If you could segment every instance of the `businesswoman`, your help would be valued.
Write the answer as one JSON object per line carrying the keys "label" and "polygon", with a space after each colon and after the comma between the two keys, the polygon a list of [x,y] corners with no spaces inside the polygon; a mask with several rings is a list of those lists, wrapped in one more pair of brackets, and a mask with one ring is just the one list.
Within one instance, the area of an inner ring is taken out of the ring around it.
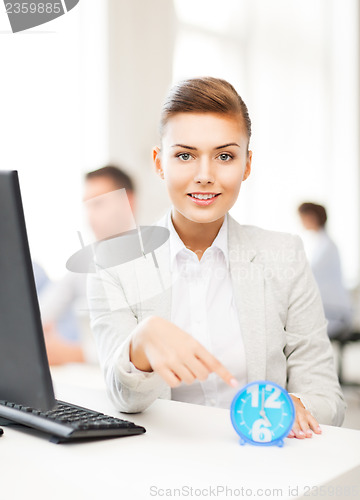
{"label": "businesswoman", "polygon": [[231,84],[223,80],[207,77],[182,81],[170,91],[162,110],[160,129],[160,143],[153,151],[154,167],[165,185],[172,203],[171,208],[157,224],[170,230],[169,240],[155,251],[158,269],[150,258],[143,258],[101,271],[89,278],[88,293],[93,329],[109,396],[120,411],[137,412],[144,410],[158,397],[228,408],[239,387],[254,380],[268,379],[289,390],[296,409],[296,419],[289,437],[304,438],[321,432],[320,423],[338,425],[343,422],[345,405],[334,367],[332,352],[326,329],[326,322],[319,293],[305,257],[301,240],[296,236],[238,224],[228,212],[237,200],[242,182],[250,176],[252,157],[249,147],[251,123],[246,105]]}

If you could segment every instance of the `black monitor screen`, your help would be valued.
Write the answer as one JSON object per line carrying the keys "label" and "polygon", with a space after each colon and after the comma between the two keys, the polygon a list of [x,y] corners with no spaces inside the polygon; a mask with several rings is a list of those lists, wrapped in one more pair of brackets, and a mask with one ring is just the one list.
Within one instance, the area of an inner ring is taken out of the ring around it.
{"label": "black monitor screen", "polygon": [[17,171],[0,171],[0,400],[8,400],[22,405],[45,410],[51,409],[55,404],[53,389],[46,352],[30,254]]}

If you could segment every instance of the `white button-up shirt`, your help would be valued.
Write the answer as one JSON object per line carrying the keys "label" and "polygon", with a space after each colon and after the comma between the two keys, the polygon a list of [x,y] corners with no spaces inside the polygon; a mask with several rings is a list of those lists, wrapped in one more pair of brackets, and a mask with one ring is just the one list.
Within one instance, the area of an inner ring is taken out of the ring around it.
{"label": "white button-up shirt", "polygon": [[[173,276],[171,318],[172,322],[195,338],[227,368],[239,382],[239,387],[246,385],[246,366],[245,353],[238,315],[234,300],[232,284],[229,269],[229,263],[227,239],[227,214],[215,239],[210,247],[205,250],[200,261],[195,253],[186,247],[180,238],[173,225],[170,211],[167,219],[170,232],[170,263]],[[206,380],[202,382],[197,380],[190,385],[183,383],[179,386],[172,389],[172,399],[175,400],[224,408],[229,408],[232,400],[238,389],[228,386],[216,373],[211,373]]]}

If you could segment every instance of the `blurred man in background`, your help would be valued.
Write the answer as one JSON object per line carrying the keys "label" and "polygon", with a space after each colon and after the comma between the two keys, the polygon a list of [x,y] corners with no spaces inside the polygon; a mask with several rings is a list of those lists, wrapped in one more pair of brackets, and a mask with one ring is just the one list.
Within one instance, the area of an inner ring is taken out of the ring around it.
{"label": "blurred man in background", "polygon": [[[97,363],[97,356],[92,334],[90,329],[86,293],[86,283],[87,275],[83,273],[72,273],[68,272],[63,279],[56,283],[50,283],[38,291],[47,352],[50,365],[58,365],[70,362],[82,362]],[[133,215],[135,208],[135,188],[132,179],[121,169],[112,164],[85,174],[84,194],[83,198],[87,219],[96,241],[105,239],[130,229],[133,229],[135,224]],[[67,331],[63,318],[70,318],[73,314],[76,318],[77,334],[73,335],[74,321],[67,323],[72,332]]]}
{"label": "blurred man in background", "polygon": [[343,285],[340,257],[338,250],[335,244],[329,236],[326,230],[327,214],[324,206],[309,202],[300,205],[298,210],[302,224],[306,230],[303,238],[306,253],[319,288],[322,299],[326,317],[328,321],[328,334],[330,338],[334,338],[345,332],[351,327],[352,317],[352,311],[350,297]]}

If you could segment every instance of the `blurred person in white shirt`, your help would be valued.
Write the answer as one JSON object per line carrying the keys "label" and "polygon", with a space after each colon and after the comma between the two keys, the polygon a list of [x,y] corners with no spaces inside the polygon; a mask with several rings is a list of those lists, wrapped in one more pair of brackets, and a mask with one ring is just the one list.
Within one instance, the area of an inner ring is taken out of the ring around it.
{"label": "blurred person in white shirt", "polygon": [[320,291],[326,317],[328,321],[328,334],[330,338],[336,337],[350,328],[352,319],[352,311],[350,298],[348,293],[343,284],[340,256],[336,245],[329,235],[326,230],[327,215],[325,207],[311,202],[305,202],[299,206],[298,210],[302,224],[306,231],[303,236],[305,250]]}
{"label": "blurred person in white shirt", "polygon": [[[86,294],[86,284],[87,274],[68,272],[60,281],[50,284],[39,294],[39,298],[48,357],[50,365],[59,365],[71,362],[77,362],[98,363],[98,358],[89,323],[89,318]],[[99,241],[133,228],[134,224],[135,194],[134,182],[127,173],[112,164],[85,174],[84,193],[83,200],[89,225],[96,241]],[[60,319],[69,315],[71,312],[76,317],[77,336],[72,335],[71,338],[62,330],[58,327]]]}

